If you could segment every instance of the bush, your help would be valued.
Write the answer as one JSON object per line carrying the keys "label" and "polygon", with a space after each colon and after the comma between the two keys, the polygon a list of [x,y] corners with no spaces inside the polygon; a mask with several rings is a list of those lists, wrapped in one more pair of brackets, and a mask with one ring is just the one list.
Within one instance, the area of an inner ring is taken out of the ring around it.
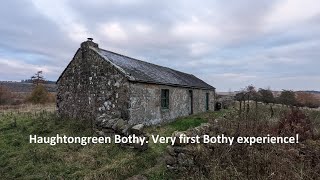
{"label": "bush", "polygon": [[319,101],[315,95],[311,93],[302,92],[298,92],[297,95],[298,106],[305,106],[311,108],[318,108],[320,106],[320,102]]}
{"label": "bush", "polygon": [[278,129],[278,133],[279,135],[288,136],[295,136],[295,134],[299,134],[299,139],[303,140],[308,139],[313,137],[313,128],[312,124],[310,120],[301,110],[297,109],[292,109],[292,110],[288,112],[280,118]]}
{"label": "bush", "polygon": [[7,105],[12,103],[13,101],[13,95],[7,87],[0,85],[0,105]]}
{"label": "bush", "polygon": [[48,103],[50,100],[50,95],[47,90],[42,84],[37,84],[39,85],[36,85],[31,94],[29,98],[28,99],[29,102],[36,104],[41,104]]}

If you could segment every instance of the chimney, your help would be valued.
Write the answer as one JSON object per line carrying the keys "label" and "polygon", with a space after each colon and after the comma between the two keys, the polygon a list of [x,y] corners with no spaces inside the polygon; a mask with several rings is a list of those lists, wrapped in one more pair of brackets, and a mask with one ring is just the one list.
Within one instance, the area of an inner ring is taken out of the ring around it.
{"label": "chimney", "polygon": [[81,48],[86,48],[90,47],[99,48],[97,43],[93,42],[93,38],[87,38],[87,41],[82,42],[81,44]]}

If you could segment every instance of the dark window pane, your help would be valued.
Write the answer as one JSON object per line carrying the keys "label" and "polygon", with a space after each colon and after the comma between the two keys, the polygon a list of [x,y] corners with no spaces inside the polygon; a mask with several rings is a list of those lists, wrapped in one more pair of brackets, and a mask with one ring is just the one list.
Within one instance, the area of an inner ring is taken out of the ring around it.
{"label": "dark window pane", "polygon": [[167,89],[162,89],[161,92],[161,107],[164,108],[169,108],[169,90]]}

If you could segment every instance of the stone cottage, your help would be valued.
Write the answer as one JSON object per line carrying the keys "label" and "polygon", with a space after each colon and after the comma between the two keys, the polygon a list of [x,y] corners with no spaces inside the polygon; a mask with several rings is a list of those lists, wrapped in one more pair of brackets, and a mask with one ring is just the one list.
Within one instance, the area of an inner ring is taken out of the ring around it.
{"label": "stone cottage", "polygon": [[99,48],[98,44],[92,41],[92,38],[88,38],[88,40],[82,43],[71,61],[62,73],[57,81],[58,88],[57,97],[57,103],[58,113],[63,117],[82,118],[94,120],[102,116],[111,119],[120,118],[126,121],[130,124],[135,124],[142,123],[147,125],[160,123],[166,121],[182,116],[186,116],[190,114],[214,110],[215,92],[215,88],[206,83],[193,75],[185,73],[168,68],[139,60],[106,50]]}

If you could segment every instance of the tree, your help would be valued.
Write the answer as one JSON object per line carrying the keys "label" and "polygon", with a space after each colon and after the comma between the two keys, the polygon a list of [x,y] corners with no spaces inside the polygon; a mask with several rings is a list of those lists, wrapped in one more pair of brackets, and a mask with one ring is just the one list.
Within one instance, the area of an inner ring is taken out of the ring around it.
{"label": "tree", "polygon": [[278,98],[278,102],[285,105],[289,106],[293,106],[296,105],[296,101],[297,103],[295,96],[295,92],[294,92],[290,90],[283,90]]}
{"label": "tree", "polygon": [[31,79],[33,83],[33,84],[37,85],[42,84],[46,81],[45,80],[42,74],[44,72],[41,71],[36,72],[38,73],[34,73],[36,74],[32,76]]}
{"label": "tree", "polygon": [[274,115],[273,107],[271,103],[274,103],[275,101],[275,99],[271,90],[269,89],[264,89],[260,88],[258,91],[258,92],[260,95],[260,101],[268,105],[270,105],[270,112],[272,118]]}
{"label": "tree", "polygon": [[258,91],[258,92],[260,95],[260,101],[266,104],[273,103],[275,102],[275,99],[271,90],[269,89],[264,89],[260,88]]}
{"label": "tree", "polygon": [[[240,92],[235,95],[234,99],[237,101],[239,101],[239,113],[241,116],[242,110],[242,106],[243,108],[243,110],[247,112],[245,113],[248,114],[250,110],[250,100],[252,100],[256,102],[256,109],[257,107],[257,103],[259,96],[256,91],[254,86],[250,85],[249,85]],[[246,103],[247,100],[247,105]]]}
{"label": "tree", "polygon": [[239,116],[241,114],[242,110],[242,101],[245,101],[245,92],[242,91],[242,92],[237,93],[234,98],[235,98],[235,100],[239,102]]}
{"label": "tree", "polygon": [[42,104],[48,102],[50,98],[49,96],[49,92],[47,90],[44,86],[43,84],[45,80],[45,79],[42,74],[42,71],[38,71],[35,75],[31,77],[32,81],[35,86],[28,100],[29,101],[36,104],[40,103]]}
{"label": "tree", "polygon": [[[250,100],[254,100],[255,101],[258,96],[256,95],[256,91],[254,86],[252,85],[250,85],[246,87],[246,94],[247,104],[247,108],[246,113],[248,114],[250,110]],[[256,108],[257,106],[257,100],[256,102]]]}

